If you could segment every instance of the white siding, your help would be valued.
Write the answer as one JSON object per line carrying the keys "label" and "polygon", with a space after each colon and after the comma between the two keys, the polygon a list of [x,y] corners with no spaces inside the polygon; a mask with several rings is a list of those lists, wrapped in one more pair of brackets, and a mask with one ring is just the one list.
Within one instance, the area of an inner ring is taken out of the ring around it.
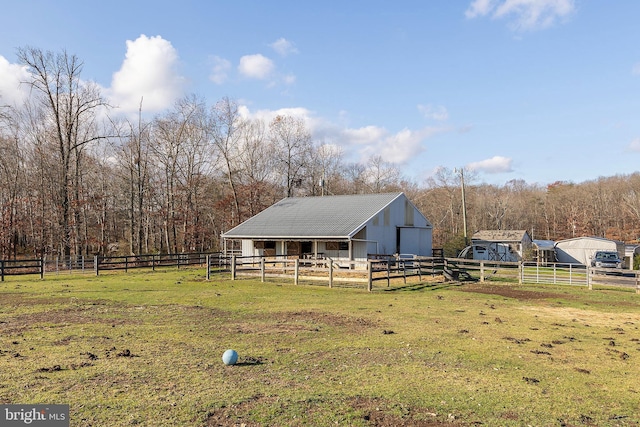
{"label": "white siding", "polygon": [[582,237],[558,241],[555,245],[556,255],[559,262],[564,263],[577,263],[585,265],[590,264],[591,259],[596,251],[600,250],[617,251],[620,257],[624,258],[624,244],[611,240],[595,237]]}

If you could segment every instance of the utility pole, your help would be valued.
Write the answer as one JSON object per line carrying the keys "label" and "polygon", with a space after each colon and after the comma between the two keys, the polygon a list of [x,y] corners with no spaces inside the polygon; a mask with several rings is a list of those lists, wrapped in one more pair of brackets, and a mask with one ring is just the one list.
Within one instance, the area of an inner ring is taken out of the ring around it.
{"label": "utility pole", "polygon": [[461,185],[462,208],[463,222],[463,232],[465,247],[468,245],[467,227],[466,208],[465,186],[464,179],[464,168],[459,169],[454,169],[454,173],[455,172],[459,173]]}

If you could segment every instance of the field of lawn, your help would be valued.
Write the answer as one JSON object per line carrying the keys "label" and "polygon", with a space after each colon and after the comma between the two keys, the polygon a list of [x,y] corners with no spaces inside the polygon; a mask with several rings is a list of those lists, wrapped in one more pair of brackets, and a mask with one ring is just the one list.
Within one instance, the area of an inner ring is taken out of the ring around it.
{"label": "field of lawn", "polygon": [[[370,293],[363,288],[299,284],[286,280],[262,282],[247,278],[231,281],[228,274],[205,279],[204,269],[168,270],[161,271],[49,276],[44,279],[11,277],[0,283],[0,404],[70,404],[70,426],[519,426],[640,426],[640,294],[622,289],[591,290],[573,286],[535,286],[504,283],[446,283],[430,281],[376,288]],[[226,366],[221,357],[226,349],[237,350],[238,364]]]}

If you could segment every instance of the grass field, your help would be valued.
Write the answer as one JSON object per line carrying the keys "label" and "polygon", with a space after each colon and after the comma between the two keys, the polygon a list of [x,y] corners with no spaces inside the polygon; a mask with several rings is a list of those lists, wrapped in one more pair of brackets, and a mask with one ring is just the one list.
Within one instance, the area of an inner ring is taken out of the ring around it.
{"label": "grass field", "polygon": [[[640,296],[631,291],[548,286],[520,286],[506,283],[492,284],[415,283],[367,292],[363,289],[345,288],[245,279],[233,281],[221,276],[207,283],[203,270],[166,271],[104,274],[100,276],[49,276],[45,280],[10,278],[0,284],[0,403],[42,404],[70,404],[71,426],[439,426],[640,426]],[[224,366],[221,354],[231,347],[239,353],[239,364]]]}

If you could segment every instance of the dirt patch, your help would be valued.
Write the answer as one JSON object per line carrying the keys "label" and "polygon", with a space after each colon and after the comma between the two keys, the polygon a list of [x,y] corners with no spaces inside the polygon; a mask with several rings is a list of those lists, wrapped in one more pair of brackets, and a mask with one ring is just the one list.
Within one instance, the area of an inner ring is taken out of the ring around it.
{"label": "dirt patch", "polygon": [[[14,334],[40,327],[44,324],[50,325],[55,328],[57,325],[80,324],[89,324],[102,323],[116,325],[141,323],[132,316],[126,319],[109,317],[109,312],[112,307],[106,307],[100,303],[78,306],[74,306],[38,312],[5,317],[0,324],[0,332],[7,335]],[[64,345],[64,338],[57,344]]]}
{"label": "dirt patch", "polygon": [[298,311],[296,312],[286,312],[277,314],[274,318],[278,321],[295,322],[299,322],[337,327],[360,328],[369,328],[377,326],[377,323],[368,319],[340,314],[308,311]]}
{"label": "dirt patch", "polygon": [[[371,328],[379,326],[377,322],[369,319],[340,314],[309,311],[295,311],[297,312],[257,313],[250,316],[245,316],[244,322],[238,326],[236,332],[241,333],[250,333],[317,332],[327,327],[340,328],[351,333],[358,333]],[[254,324],[245,320],[257,320]],[[264,322],[265,319],[269,321]]]}
{"label": "dirt patch", "polygon": [[[326,413],[323,417],[323,408],[331,407],[352,408],[349,412],[362,420],[362,424],[379,427],[395,427],[399,426],[414,427],[435,427],[446,426],[455,427],[463,425],[452,415],[446,415],[447,421],[440,420],[438,414],[423,408],[411,408],[389,402],[382,398],[354,397],[342,402],[325,402],[317,400],[283,404],[286,406],[294,405],[300,407],[308,415],[307,419],[291,420],[286,425],[295,426],[309,425],[309,421],[318,421],[317,425],[328,425],[332,424],[325,419]],[[256,396],[239,403],[217,409],[209,412],[205,425],[211,427],[234,426],[257,427],[267,425],[251,421],[251,413],[260,407],[283,403],[275,397]],[[342,414],[334,414],[338,417]]]}
{"label": "dirt patch", "polygon": [[528,300],[538,300],[560,298],[566,298],[567,295],[548,292],[526,290],[507,285],[471,284],[460,289],[461,291],[503,296],[507,298],[512,298],[525,301]]}
{"label": "dirt patch", "polygon": [[[380,427],[393,427],[397,426],[420,427],[435,427],[445,425],[456,427],[461,424],[455,423],[455,416],[448,414],[446,423],[437,419],[438,414],[422,408],[413,408],[402,406],[397,406],[391,405],[383,399],[377,398],[370,398],[358,397],[350,400],[349,405],[357,411],[362,413],[362,418],[368,425]],[[398,411],[401,415],[395,415]]]}

